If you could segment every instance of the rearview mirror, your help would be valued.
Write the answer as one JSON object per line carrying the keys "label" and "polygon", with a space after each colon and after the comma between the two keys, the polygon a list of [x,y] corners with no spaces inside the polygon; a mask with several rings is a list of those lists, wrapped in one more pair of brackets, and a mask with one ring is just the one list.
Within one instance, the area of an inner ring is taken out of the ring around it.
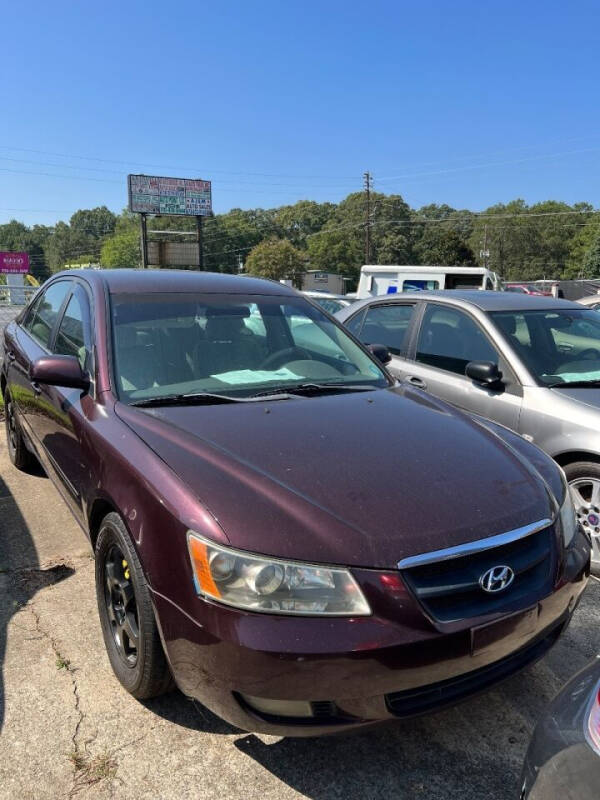
{"label": "rearview mirror", "polygon": [[466,376],[479,383],[484,385],[491,386],[501,383],[503,376],[496,363],[485,361],[471,361],[466,365],[465,372]]}
{"label": "rearview mirror", "polygon": [[29,378],[34,383],[59,386],[86,390],[90,384],[89,376],[83,371],[76,356],[54,355],[40,357],[30,365]]}
{"label": "rearview mirror", "polygon": [[377,344],[370,344],[366,347],[371,353],[374,356],[384,365],[388,364],[391,360],[391,356],[389,350],[385,345]]}

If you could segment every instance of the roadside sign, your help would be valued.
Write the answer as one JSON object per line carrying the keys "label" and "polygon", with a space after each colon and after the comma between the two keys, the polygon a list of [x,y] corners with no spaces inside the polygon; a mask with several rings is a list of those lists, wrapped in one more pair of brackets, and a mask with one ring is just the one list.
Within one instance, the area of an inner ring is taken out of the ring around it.
{"label": "roadside sign", "polygon": [[22,252],[10,252],[0,251],[0,273],[5,274],[24,274],[29,272],[29,254]]}
{"label": "roadside sign", "polygon": [[129,210],[136,213],[160,215],[208,216],[212,214],[212,203],[211,182],[200,179],[186,179],[130,174],[128,180]]}

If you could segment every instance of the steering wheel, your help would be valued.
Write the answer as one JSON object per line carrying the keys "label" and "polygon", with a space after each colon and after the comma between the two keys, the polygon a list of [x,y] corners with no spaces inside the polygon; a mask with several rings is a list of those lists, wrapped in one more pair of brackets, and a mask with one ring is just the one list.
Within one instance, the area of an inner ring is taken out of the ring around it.
{"label": "steering wheel", "polygon": [[275,351],[267,356],[260,365],[260,369],[278,369],[286,363],[292,360],[311,360],[311,355],[303,349],[298,347],[288,347]]}
{"label": "steering wheel", "polygon": [[588,348],[581,352],[578,356],[578,360],[600,360],[600,352],[593,348]]}

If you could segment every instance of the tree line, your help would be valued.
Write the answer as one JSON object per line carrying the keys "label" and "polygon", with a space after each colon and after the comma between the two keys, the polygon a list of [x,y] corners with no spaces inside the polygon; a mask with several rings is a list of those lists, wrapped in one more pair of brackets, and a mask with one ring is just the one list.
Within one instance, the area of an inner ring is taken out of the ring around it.
{"label": "tree line", "polygon": [[[600,212],[587,203],[542,202],[530,205],[519,199],[477,212],[435,204],[412,210],[399,194],[371,193],[367,215],[366,194],[356,191],[338,203],[319,203],[307,200],[271,209],[233,210],[204,219],[203,253],[205,270],[227,272],[244,271],[273,278],[292,277],[307,269],[338,272],[355,280],[365,259],[365,234],[368,225],[370,245],[369,260],[372,264],[475,265],[487,264],[507,280],[566,279],[600,276]],[[28,251],[33,275],[42,280],[66,266],[91,263],[114,268],[140,265],[139,218],[126,210],[118,216],[103,206],[74,212],[68,223],[61,221],[52,227],[41,225],[27,226],[16,219],[0,226],[0,250]],[[195,220],[181,217],[155,217],[150,226],[153,230],[195,232]]]}

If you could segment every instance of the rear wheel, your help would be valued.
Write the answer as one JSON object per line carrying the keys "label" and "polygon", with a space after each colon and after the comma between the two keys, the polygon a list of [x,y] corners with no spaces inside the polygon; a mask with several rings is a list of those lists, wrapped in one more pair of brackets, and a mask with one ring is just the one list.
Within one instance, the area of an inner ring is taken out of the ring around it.
{"label": "rear wheel", "polygon": [[150,594],[138,557],[119,514],[110,513],[103,520],[96,546],[96,595],[104,640],[113,671],[125,689],[138,699],[145,699],[159,695],[173,688],[172,679],[160,639],[153,611]]}
{"label": "rear wheel", "polygon": [[21,470],[25,470],[32,465],[34,458],[27,448],[24,440],[16,413],[15,405],[9,392],[5,391],[4,395],[5,405],[5,425],[8,451],[10,459],[14,466]]}
{"label": "rear wheel", "polygon": [[577,516],[584,529],[590,536],[592,540],[592,566],[595,572],[600,571],[600,464],[592,462],[577,462],[566,466],[565,470]]}

